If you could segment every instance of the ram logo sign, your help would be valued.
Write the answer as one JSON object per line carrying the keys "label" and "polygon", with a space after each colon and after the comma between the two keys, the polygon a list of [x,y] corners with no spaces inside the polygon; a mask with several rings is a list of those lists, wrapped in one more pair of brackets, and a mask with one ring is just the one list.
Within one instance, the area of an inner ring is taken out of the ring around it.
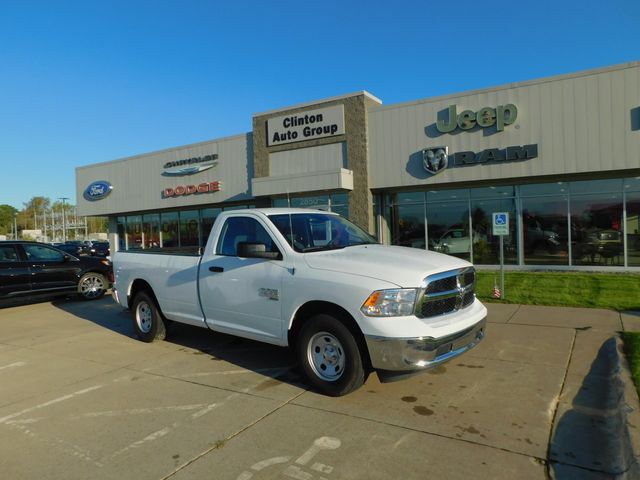
{"label": "ram logo sign", "polygon": [[423,166],[426,171],[432,174],[435,174],[445,169],[448,164],[448,147],[445,146],[439,147],[424,149],[422,152],[423,156]]}
{"label": "ram logo sign", "polygon": [[107,181],[102,180],[100,181],[96,181],[90,184],[84,191],[83,196],[86,200],[93,201],[101,200],[110,194],[113,188],[113,186]]}

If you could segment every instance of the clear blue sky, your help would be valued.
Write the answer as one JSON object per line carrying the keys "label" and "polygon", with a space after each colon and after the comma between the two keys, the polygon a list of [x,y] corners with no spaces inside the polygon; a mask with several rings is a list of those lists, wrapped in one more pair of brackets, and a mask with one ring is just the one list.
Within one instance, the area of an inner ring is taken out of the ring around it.
{"label": "clear blue sky", "polygon": [[0,0],[0,203],[21,208],[32,196],[69,197],[75,203],[75,167],[250,131],[253,113],[365,89],[389,104],[640,60],[640,0],[578,1],[384,1],[236,1],[224,2],[185,0],[124,1]]}

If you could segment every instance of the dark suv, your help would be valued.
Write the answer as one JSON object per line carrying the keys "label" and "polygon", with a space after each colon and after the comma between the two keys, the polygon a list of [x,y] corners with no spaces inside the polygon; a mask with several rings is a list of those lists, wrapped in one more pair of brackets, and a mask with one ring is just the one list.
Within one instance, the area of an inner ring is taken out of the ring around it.
{"label": "dark suv", "polygon": [[47,244],[23,241],[0,241],[0,300],[45,295],[65,295],[76,292],[82,299],[91,300],[102,297],[111,284],[112,274],[112,266],[108,260],[90,257],[76,257]]}

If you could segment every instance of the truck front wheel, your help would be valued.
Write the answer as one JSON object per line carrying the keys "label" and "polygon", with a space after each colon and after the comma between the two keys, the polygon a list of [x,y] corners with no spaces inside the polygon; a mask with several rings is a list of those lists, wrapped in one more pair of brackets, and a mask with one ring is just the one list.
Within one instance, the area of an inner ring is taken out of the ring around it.
{"label": "truck front wheel", "polygon": [[166,328],[164,320],[156,303],[152,296],[143,290],[136,294],[132,307],[133,321],[134,329],[137,337],[144,342],[152,342],[155,340],[163,340],[166,335]]}
{"label": "truck front wheel", "polygon": [[320,314],[313,317],[302,326],[298,339],[297,345],[298,361],[310,383],[321,392],[330,396],[340,396],[345,395],[357,389],[364,383],[366,377],[361,353],[356,340],[348,328],[336,318],[326,314]]}

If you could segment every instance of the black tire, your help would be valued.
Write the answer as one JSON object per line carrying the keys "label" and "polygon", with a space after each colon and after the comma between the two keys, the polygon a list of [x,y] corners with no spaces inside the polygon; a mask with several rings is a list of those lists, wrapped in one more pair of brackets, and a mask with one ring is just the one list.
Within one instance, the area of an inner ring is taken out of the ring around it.
{"label": "black tire", "polygon": [[95,272],[87,272],[79,280],[77,288],[78,295],[85,300],[95,300],[101,298],[105,293],[108,287],[107,279],[102,274]]}
{"label": "black tire", "polygon": [[351,332],[342,322],[328,314],[320,314],[313,317],[303,325],[299,333],[296,346],[298,362],[310,384],[322,393],[335,397],[345,395],[359,388],[366,381],[366,374],[363,362],[363,358],[358,343]]}
{"label": "black tire", "polygon": [[165,321],[155,300],[152,295],[145,291],[139,291],[135,297],[132,306],[132,314],[133,326],[137,337],[141,340],[148,343],[158,340],[163,340],[166,336],[166,328]]}

